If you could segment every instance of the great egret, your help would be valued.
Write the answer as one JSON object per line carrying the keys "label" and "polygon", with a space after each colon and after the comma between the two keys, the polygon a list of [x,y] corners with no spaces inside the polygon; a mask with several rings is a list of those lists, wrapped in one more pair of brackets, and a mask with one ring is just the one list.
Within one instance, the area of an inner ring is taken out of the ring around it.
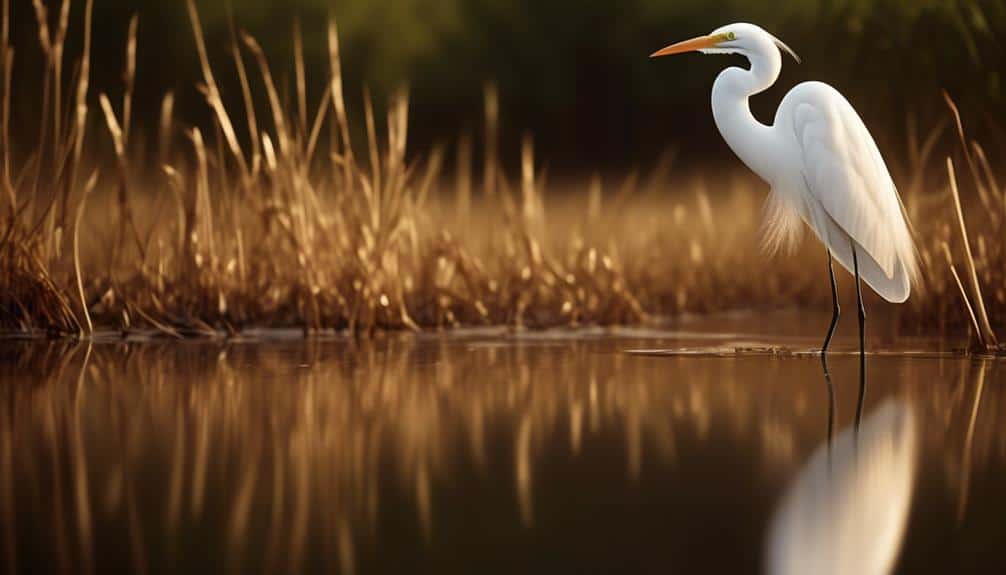
{"label": "great egret", "polygon": [[772,186],[766,209],[765,240],[769,252],[794,245],[802,231],[802,219],[828,249],[834,313],[821,353],[826,354],[839,319],[840,309],[832,259],[833,255],[855,277],[859,310],[860,354],[865,353],[865,315],[860,278],[885,300],[898,304],[907,300],[918,277],[917,254],[895,185],[871,135],[852,105],[835,88],[820,82],[800,83],[783,98],[771,127],[761,123],[750,113],[749,97],[767,89],[777,81],[782,67],[781,49],[800,61],[797,55],[781,41],[756,25],[741,23],[721,27],[710,34],[674,44],[653,53],[650,58],[695,51],[711,54],[740,54],[750,61],[750,69],[731,66],[718,75],[712,90],[712,110],[717,127],[732,150],[751,169]]}

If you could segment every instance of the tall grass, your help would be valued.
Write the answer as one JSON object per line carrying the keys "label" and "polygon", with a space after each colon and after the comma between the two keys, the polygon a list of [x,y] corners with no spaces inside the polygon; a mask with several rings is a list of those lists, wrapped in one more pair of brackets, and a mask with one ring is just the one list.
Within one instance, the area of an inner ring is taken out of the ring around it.
{"label": "tall grass", "polygon": [[[496,90],[486,86],[481,190],[474,187],[473,142],[463,137],[456,150],[453,177],[444,177],[445,149],[408,151],[409,94],[399,90],[384,107],[383,128],[369,93],[364,96],[365,141],[355,143],[346,105],[336,22],[328,22],[328,87],[316,102],[307,98],[300,24],[296,25],[292,106],[257,40],[231,24],[230,57],[239,82],[241,110],[226,107],[206,44],[199,14],[191,0],[187,7],[203,80],[198,87],[213,115],[209,126],[183,126],[174,118],[174,93],[163,96],[154,170],[136,163],[132,100],[138,74],[135,55],[143,24],[133,18],[125,49],[121,102],[90,86],[91,0],[84,2],[84,46],[76,61],[72,108],[62,108],[64,16],[52,34],[44,2],[36,0],[40,35],[48,49],[39,144],[30,154],[13,154],[8,132],[13,48],[9,42],[6,0],[1,52],[4,78],[2,137],[4,215],[0,248],[0,330],[82,336],[97,330],[153,330],[173,337],[234,333],[250,327],[298,327],[308,333],[326,330],[428,329],[497,324],[533,327],[636,323],[669,315],[747,307],[824,305],[828,296],[822,250],[810,242],[790,258],[770,262],[756,253],[762,190],[750,177],[730,175],[670,183],[671,155],[647,173],[633,172],[620,183],[601,177],[549,185],[530,136],[524,138],[518,177],[510,179],[500,159],[497,138],[501,123]],[[895,316],[908,330],[934,332],[972,327],[984,349],[997,347],[992,328],[1006,311],[1001,240],[1006,195],[979,144],[966,141],[957,122],[979,204],[949,193],[951,183],[928,180],[940,127],[921,140],[912,135],[906,206],[915,223],[926,276],[925,289]],[[975,214],[968,231],[960,235],[965,207]],[[960,281],[955,261],[966,261],[967,281]],[[255,105],[265,103],[270,117],[258,117]],[[99,152],[111,143],[111,158]]]}

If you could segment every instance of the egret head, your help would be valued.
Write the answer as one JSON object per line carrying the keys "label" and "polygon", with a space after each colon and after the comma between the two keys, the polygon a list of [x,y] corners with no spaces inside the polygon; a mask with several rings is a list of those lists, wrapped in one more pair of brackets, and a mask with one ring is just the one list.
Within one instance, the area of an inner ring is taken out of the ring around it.
{"label": "egret head", "polygon": [[773,50],[780,50],[789,54],[799,63],[800,57],[783,42],[760,27],[752,24],[742,23],[735,23],[719,28],[708,35],[698,37],[668,46],[652,54],[651,58],[696,51],[708,54],[740,54],[749,58]]}

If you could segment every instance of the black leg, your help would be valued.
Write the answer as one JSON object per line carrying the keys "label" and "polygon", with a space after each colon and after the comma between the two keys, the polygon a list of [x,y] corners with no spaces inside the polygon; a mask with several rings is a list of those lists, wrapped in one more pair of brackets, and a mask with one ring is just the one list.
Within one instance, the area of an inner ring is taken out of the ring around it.
{"label": "black leg", "polygon": [[[828,251],[828,264],[833,300],[833,315],[829,329],[821,351],[822,357],[826,354],[829,347],[838,323],[840,315],[840,309],[837,285],[833,267],[833,258],[830,249]],[[825,363],[825,370],[827,373],[827,367]]]}
{"label": "black leg", "polygon": [[866,374],[865,347],[865,323],[866,317],[865,306],[863,300],[858,265],[858,259],[856,247],[854,242],[852,242],[853,260],[857,294],[860,344],[860,386],[857,409],[855,420],[855,429],[857,433],[861,419],[865,400],[867,379]]}
{"label": "black leg", "polygon": [[865,306],[863,300],[861,288],[861,283],[858,266],[858,258],[855,243],[853,242],[851,247],[853,252],[854,272],[856,285],[858,308],[860,347],[860,351],[861,359],[865,354],[865,323],[866,317]]}

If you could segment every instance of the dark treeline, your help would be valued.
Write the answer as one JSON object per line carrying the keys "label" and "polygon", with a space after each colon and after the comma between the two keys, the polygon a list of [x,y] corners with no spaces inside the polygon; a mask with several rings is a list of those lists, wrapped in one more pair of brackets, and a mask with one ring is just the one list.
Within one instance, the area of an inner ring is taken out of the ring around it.
{"label": "dark treeline", "polygon": [[[379,103],[397,86],[408,85],[412,99],[410,149],[423,151],[435,143],[451,144],[462,134],[480,141],[483,89],[490,80],[498,84],[504,157],[514,161],[524,131],[535,134],[538,154],[555,171],[619,169],[650,161],[671,145],[693,160],[717,160],[728,156],[709,114],[709,90],[716,73],[736,58],[692,55],[650,62],[646,55],[670,42],[705,33],[733,20],[756,22],[779,36],[805,59],[801,66],[787,60],[780,84],[753,104],[756,115],[768,122],[782,94],[800,80],[817,79],[830,82],[846,94],[874,130],[889,156],[904,154],[908,123],[915,121],[923,134],[946,114],[939,91],[945,87],[960,104],[971,134],[985,140],[1000,162],[1006,145],[1003,85],[1006,3],[1002,0],[778,0],[762,2],[722,0],[230,0],[237,25],[260,39],[293,110],[293,23],[299,19],[304,37],[310,100],[316,103],[327,80],[326,18],[336,16],[342,37],[347,96],[352,115],[362,114],[362,86],[368,85]],[[199,70],[184,0],[95,0],[93,93],[121,94],[124,45],[130,16],[138,12],[140,23],[135,121],[141,135],[155,130],[161,96],[168,90],[176,91],[178,115],[187,122],[208,124],[210,116],[198,89]],[[14,134],[25,150],[34,143],[42,67],[36,19],[31,0],[12,0],[12,34],[17,52],[14,79]],[[224,0],[199,0],[211,54],[227,103],[240,111],[241,101],[229,52],[228,3]],[[67,51],[68,70],[80,52],[83,0],[74,1]],[[50,18],[55,19],[60,0],[49,0]]]}

